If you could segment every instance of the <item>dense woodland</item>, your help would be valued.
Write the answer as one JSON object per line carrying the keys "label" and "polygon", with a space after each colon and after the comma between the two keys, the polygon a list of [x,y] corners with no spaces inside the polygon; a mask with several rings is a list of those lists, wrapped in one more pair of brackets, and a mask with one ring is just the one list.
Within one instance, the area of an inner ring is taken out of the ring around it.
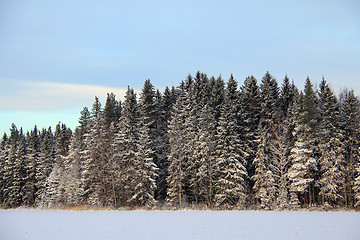
{"label": "dense woodland", "polygon": [[132,88],[128,88],[124,102],[116,100],[115,94],[109,93],[103,108],[96,96],[91,110],[85,107],[81,112],[78,127],[73,131],[64,124],[58,124],[55,129],[34,129],[26,133],[13,124],[8,135],[4,134],[0,143],[0,203],[2,208],[30,207],[51,208],[64,208],[70,206],[83,206],[119,208],[180,208],[190,207],[202,209],[291,209],[312,208],[327,209],[360,207],[360,196],[359,133],[360,127],[359,102],[353,91],[344,90],[337,97],[323,78],[319,86],[313,86],[308,77],[303,90],[299,90],[286,75],[280,86],[277,81],[268,71],[259,83],[253,76],[247,77],[240,88],[232,75],[226,83],[221,76],[208,78],[206,74],[197,72],[194,78],[189,75],[178,87],[166,88],[164,92],[157,91],[148,79],[138,97]]}

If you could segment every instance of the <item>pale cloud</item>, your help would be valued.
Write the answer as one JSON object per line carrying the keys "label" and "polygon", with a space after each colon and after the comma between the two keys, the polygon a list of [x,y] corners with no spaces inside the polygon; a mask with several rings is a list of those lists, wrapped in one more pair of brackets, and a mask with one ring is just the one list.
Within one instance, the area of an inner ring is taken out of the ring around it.
{"label": "pale cloud", "polygon": [[98,96],[103,104],[105,103],[107,93],[114,93],[118,99],[123,100],[125,94],[127,89],[101,86],[76,84],[70,84],[50,82],[22,81],[24,80],[10,80],[0,79],[0,110],[27,111],[53,111],[85,106],[91,107],[93,101],[95,96]]}

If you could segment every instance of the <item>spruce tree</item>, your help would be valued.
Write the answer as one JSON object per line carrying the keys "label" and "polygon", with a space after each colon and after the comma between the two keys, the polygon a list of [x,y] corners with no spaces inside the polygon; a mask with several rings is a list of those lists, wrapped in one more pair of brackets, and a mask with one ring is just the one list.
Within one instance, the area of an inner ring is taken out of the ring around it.
{"label": "spruce tree", "polygon": [[24,194],[23,198],[25,206],[29,207],[33,207],[37,201],[38,202],[41,197],[40,192],[37,192],[38,188],[37,187],[37,173],[38,168],[37,166],[41,161],[40,153],[41,144],[38,130],[36,124],[34,128],[30,133],[27,134],[28,148],[26,166],[26,177],[24,189]]}
{"label": "spruce tree", "polygon": [[131,186],[130,186],[133,190],[131,196],[128,200],[129,203],[136,206],[144,206],[150,208],[154,206],[156,202],[155,198],[155,192],[157,188],[156,182],[158,169],[156,165],[153,160],[153,154],[152,150],[150,146],[151,143],[149,135],[147,132],[149,129],[144,125],[139,128],[139,139],[137,145],[137,150],[133,165],[135,168],[133,177],[133,181],[130,182]]}
{"label": "spruce tree", "polygon": [[214,201],[215,188],[216,178],[219,173],[217,166],[216,159],[216,141],[215,137],[216,127],[216,123],[212,108],[207,105],[199,112],[199,124],[198,141],[196,145],[195,152],[195,156],[193,156],[199,160],[199,168],[197,172],[198,190],[198,194],[201,202],[205,203],[209,208],[213,207]]}
{"label": "spruce tree", "polygon": [[344,186],[344,169],[342,169],[344,165],[344,156],[343,133],[340,127],[340,118],[339,105],[336,98],[324,78],[320,84],[319,98],[320,102],[321,117],[320,138],[319,151],[321,155],[319,159],[320,175],[319,183],[320,185],[320,190],[319,194],[321,199],[321,204],[333,206],[338,205],[344,200],[341,190],[342,186]]}
{"label": "spruce tree", "polygon": [[169,124],[169,134],[170,152],[168,156],[168,169],[167,186],[168,184],[167,193],[167,201],[170,205],[175,206],[183,207],[184,203],[186,202],[184,194],[185,192],[185,176],[186,158],[184,154],[186,141],[183,136],[185,129],[184,125],[185,121],[184,108],[184,104],[186,96],[184,94],[178,99],[173,107],[172,113],[172,117]]}
{"label": "spruce tree", "polygon": [[40,149],[40,158],[37,165],[37,172],[36,176],[37,182],[37,195],[36,204],[37,206],[46,205],[46,189],[45,187],[47,178],[49,177],[55,163],[55,154],[56,156],[54,137],[50,127],[48,130],[43,129],[41,133],[42,141]]}
{"label": "spruce tree", "polygon": [[216,181],[216,190],[214,199],[216,207],[227,209],[232,208],[243,208],[245,203],[246,193],[247,189],[246,182],[248,175],[245,167],[246,163],[246,154],[243,150],[243,146],[238,117],[239,113],[239,107],[237,87],[237,83],[232,75],[228,81],[224,103],[221,109],[221,113],[216,137],[217,141],[217,167],[219,170],[219,174]]}
{"label": "spruce tree", "polygon": [[143,139],[148,139],[149,143],[145,146],[149,147],[149,149],[145,151],[152,154],[147,158],[151,158],[158,167],[159,172],[156,179],[156,184],[158,187],[156,193],[156,197],[163,200],[166,196],[166,152],[164,155],[165,150],[164,133],[165,130],[162,128],[165,123],[162,119],[162,110],[161,95],[159,91],[156,94],[154,87],[149,79],[145,81],[140,97],[139,104],[139,109],[141,116],[141,128],[145,129],[141,132],[148,136],[142,136]]}
{"label": "spruce tree", "polygon": [[255,171],[252,179],[254,183],[253,189],[255,194],[255,197],[260,203],[261,208],[270,209],[274,208],[277,200],[277,196],[279,193],[278,182],[282,176],[280,176],[280,161],[282,161],[283,154],[279,152],[280,146],[279,138],[280,138],[278,109],[279,105],[279,91],[276,79],[271,76],[268,71],[262,79],[261,88],[261,109],[259,125],[259,143],[255,157],[253,161]]}
{"label": "spruce tree", "polygon": [[348,208],[354,206],[354,181],[357,174],[356,169],[359,163],[360,156],[359,147],[359,133],[360,125],[359,102],[355,95],[353,90],[344,92],[343,96],[342,107],[342,118],[341,122],[344,133],[345,159],[344,165],[345,171],[345,185],[343,189],[345,200],[345,204]]}
{"label": "spruce tree", "polygon": [[0,207],[4,207],[5,196],[4,195],[4,190],[6,183],[6,176],[5,178],[6,173],[5,169],[6,147],[8,140],[7,134],[5,132],[0,142]]}
{"label": "spruce tree", "polygon": [[260,99],[260,90],[255,77],[254,76],[250,76],[245,79],[244,83],[241,87],[240,102],[241,100],[241,114],[243,119],[244,125],[244,142],[245,150],[248,155],[246,159],[246,166],[249,176],[249,190],[248,194],[249,196],[249,200],[252,201],[253,197],[253,187],[254,181],[251,179],[255,172],[253,161],[254,160],[258,145],[258,128],[260,117],[261,106]]}
{"label": "spruce tree", "polygon": [[[66,191],[67,184],[66,179],[67,175],[66,168],[66,159],[69,153],[70,147],[70,141],[72,133],[70,129],[67,128],[65,124],[58,123],[56,127],[55,134],[55,147],[56,155],[54,165],[50,174],[45,183],[45,193],[41,196],[43,196],[42,202],[45,206],[50,207],[62,207],[68,205]],[[40,166],[44,166],[43,162]]]}
{"label": "spruce tree", "polygon": [[297,104],[296,110],[296,126],[294,132],[296,140],[293,149],[292,147],[290,156],[291,162],[291,166],[288,171],[288,175],[290,182],[290,192],[293,197],[296,193],[299,197],[299,201],[303,206],[307,203],[310,207],[314,204],[316,192],[315,191],[315,181],[318,171],[318,159],[317,150],[319,139],[318,132],[320,113],[317,103],[317,99],[310,80],[308,77],[305,84],[304,94],[300,94]]}
{"label": "spruce tree", "polygon": [[13,123],[10,130],[10,135],[8,140],[4,148],[5,153],[4,156],[4,176],[3,174],[4,182],[3,192],[4,196],[4,206],[7,208],[16,207],[20,206],[22,202],[21,190],[23,183],[21,167],[23,169],[22,162],[23,157],[22,154],[19,156],[20,151],[18,150],[23,146],[20,146],[21,135],[14,123]]}

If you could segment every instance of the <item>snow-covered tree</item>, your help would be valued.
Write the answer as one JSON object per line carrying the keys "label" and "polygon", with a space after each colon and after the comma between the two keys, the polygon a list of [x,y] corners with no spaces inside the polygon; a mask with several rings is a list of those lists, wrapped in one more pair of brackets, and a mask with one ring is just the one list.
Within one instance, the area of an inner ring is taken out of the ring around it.
{"label": "snow-covered tree", "polygon": [[37,192],[38,188],[37,187],[37,176],[36,178],[38,168],[37,166],[41,159],[40,154],[41,144],[38,130],[36,124],[34,128],[30,133],[27,133],[27,137],[28,147],[26,163],[25,170],[26,168],[26,176],[24,188],[24,195],[23,197],[24,205],[28,207],[33,207],[36,202],[38,202],[41,197]]}
{"label": "snow-covered tree", "polygon": [[341,122],[342,128],[344,132],[344,138],[343,142],[345,147],[345,160],[344,164],[345,172],[345,185],[343,189],[345,200],[345,204],[348,208],[354,206],[354,181],[356,177],[356,168],[359,163],[360,155],[359,147],[360,123],[359,101],[355,94],[353,90],[347,91],[342,94],[342,105]]}
{"label": "snow-covered tree", "polygon": [[320,84],[319,97],[322,122],[321,120],[319,151],[321,155],[319,159],[320,173],[320,177],[319,181],[320,187],[321,204],[334,206],[342,203],[344,199],[341,190],[342,186],[344,186],[344,157],[345,149],[343,143],[343,133],[340,127],[340,118],[339,105],[336,98],[324,78]]}
{"label": "snow-covered tree", "polygon": [[166,126],[164,113],[162,111],[162,97],[159,91],[155,92],[154,87],[148,78],[145,82],[142,91],[140,95],[139,105],[139,109],[141,116],[141,128],[145,129],[141,132],[148,136],[141,136],[149,142],[146,146],[150,148],[147,153],[152,154],[147,158],[151,157],[158,168],[158,172],[156,180],[156,184],[158,187],[155,192],[156,196],[160,199],[165,199],[166,195],[166,150],[166,140],[164,137],[166,130]]}
{"label": "snow-covered tree", "polygon": [[111,145],[113,140],[112,132],[113,124],[106,125],[104,118],[103,112],[101,108],[101,104],[96,97],[91,112],[91,116],[89,124],[89,130],[85,137],[85,143],[88,148],[84,150],[85,154],[82,181],[85,187],[83,193],[85,196],[87,204],[95,206],[106,206],[114,204],[114,184],[111,172],[112,166],[112,149]]}
{"label": "snow-covered tree", "polygon": [[3,201],[4,206],[8,208],[13,207],[17,207],[21,205],[23,200],[22,198],[23,192],[22,186],[24,185],[25,169],[25,165],[24,160],[26,152],[26,146],[25,139],[21,130],[20,133],[14,123],[10,130],[10,135],[8,140],[4,146],[4,175],[3,173],[4,184],[3,188],[4,202]]}
{"label": "snow-covered tree", "polygon": [[123,111],[113,143],[114,152],[112,160],[113,168],[115,171],[114,176],[115,180],[116,198],[116,205],[121,207],[126,206],[145,206],[150,207],[155,204],[154,194],[156,189],[156,184],[155,180],[157,176],[156,174],[157,168],[153,161],[153,153],[150,146],[151,142],[149,138],[149,125],[141,123],[141,114],[139,105],[133,89],[128,88],[123,107]]}
{"label": "snow-covered tree", "polygon": [[186,158],[183,154],[185,150],[185,140],[183,136],[185,130],[184,127],[185,118],[184,113],[184,107],[185,97],[183,94],[176,102],[173,107],[171,120],[169,124],[169,132],[170,152],[168,156],[168,169],[167,186],[168,184],[167,193],[167,201],[170,205],[182,207],[185,201],[184,197],[185,185],[185,174]]}
{"label": "snow-covered tree", "polygon": [[278,121],[279,123],[278,115],[279,91],[276,80],[267,72],[262,80],[261,87],[261,109],[259,125],[259,143],[255,157],[253,161],[255,171],[252,179],[254,183],[253,189],[255,193],[255,197],[260,203],[261,208],[270,209],[274,208],[277,198],[278,192],[278,186],[275,174],[281,173],[278,171],[281,157],[276,154],[282,154],[279,152],[279,128]]}
{"label": "snow-covered tree", "polygon": [[44,193],[42,193],[42,205],[48,207],[62,207],[67,205],[67,201],[66,190],[67,186],[66,179],[67,175],[66,170],[66,159],[68,155],[70,146],[70,141],[72,133],[70,129],[67,128],[65,124],[58,123],[56,127],[55,134],[55,143],[56,155],[54,165],[51,172],[49,176],[44,184]]}
{"label": "snow-covered tree", "polygon": [[216,160],[216,138],[215,140],[216,125],[215,118],[213,114],[213,110],[207,105],[199,112],[199,124],[198,141],[195,148],[195,152],[194,157],[198,159],[199,163],[199,167],[196,175],[197,183],[198,195],[201,201],[205,203],[209,207],[213,207],[214,199],[216,178],[218,175],[218,170]]}
{"label": "snow-covered tree", "polygon": [[[290,190],[291,196],[295,196],[296,193],[299,197],[299,201],[304,206],[306,203],[310,206],[314,204],[315,192],[314,188],[315,184],[315,179],[318,169],[318,162],[316,152],[319,139],[317,134],[318,130],[319,117],[320,117],[316,96],[309,78],[307,78],[305,85],[304,94],[300,94],[294,109],[295,113],[296,121],[295,120],[296,126],[294,132],[296,140],[294,146],[291,150],[290,158],[291,160],[291,166],[288,171],[288,175],[290,182]],[[294,202],[291,198],[290,202]]]}
{"label": "snow-covered tree", "polygon": [[239,108],[237,86],[236,80],[231,76],[228,82],[226,92],[224,103],[222,107],[216,136],[217,144],[217,160],[216,160],[219,173],[216,180],[214,201],[216,207],[228,209],[231,208],[243,208],[245,203],[247,187],[246,182],[248,175],[245,167],[246,163],[246,154],[243,150],[244,147],[241,136],[241,126],[239,126]]}
{"label": "snow-covered tree", "polygon": [[257,129],[259,124],[261,109],[261,101],[260,90],[255,77],[251,76],[246,78],[242,87],[241,88],[241,112],[243,116],[245,127],[245,138],[247,142],[248,147],[247,152],[249,154],[248,163],[248,170],[253,172],[252,161],[254,159],[257,148]]}
{"label": "snow-covered tree", "polygon": [[150,146],[151,142],[149,138],[149,133],[146,132],[150,130],[145,126],[141,126],[139,130],[140,131],[139,138],[137,145],[137,149],[133,164],[135,168],[133,172],[134,173],[132,181],[129,184],[133,191],[128,201],[131,204],[137,206],[144,206],[150,208],[154,206],[156,202],[155,198],[155,191],[157,188],[156,182],[158,169],[156,165],[153,160],[153,152]]}

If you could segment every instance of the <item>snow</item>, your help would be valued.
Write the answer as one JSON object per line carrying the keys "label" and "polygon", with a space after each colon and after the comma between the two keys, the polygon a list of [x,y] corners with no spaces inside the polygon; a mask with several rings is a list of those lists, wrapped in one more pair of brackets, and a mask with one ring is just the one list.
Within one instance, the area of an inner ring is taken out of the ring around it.
{"label": "snow", "polygon": [[265,240],[272,239],[296,239],[337,240],[360,239],[360,212],[281,212],[249,211],[56,211],[34,210],[0,210],[0,239],[7,240],[46,240],[67,239],[86,240],[99,239],[103,240],[112,239],[140,240],[145,239],[167,240],[186,239],[226,240],[259,239]]}

